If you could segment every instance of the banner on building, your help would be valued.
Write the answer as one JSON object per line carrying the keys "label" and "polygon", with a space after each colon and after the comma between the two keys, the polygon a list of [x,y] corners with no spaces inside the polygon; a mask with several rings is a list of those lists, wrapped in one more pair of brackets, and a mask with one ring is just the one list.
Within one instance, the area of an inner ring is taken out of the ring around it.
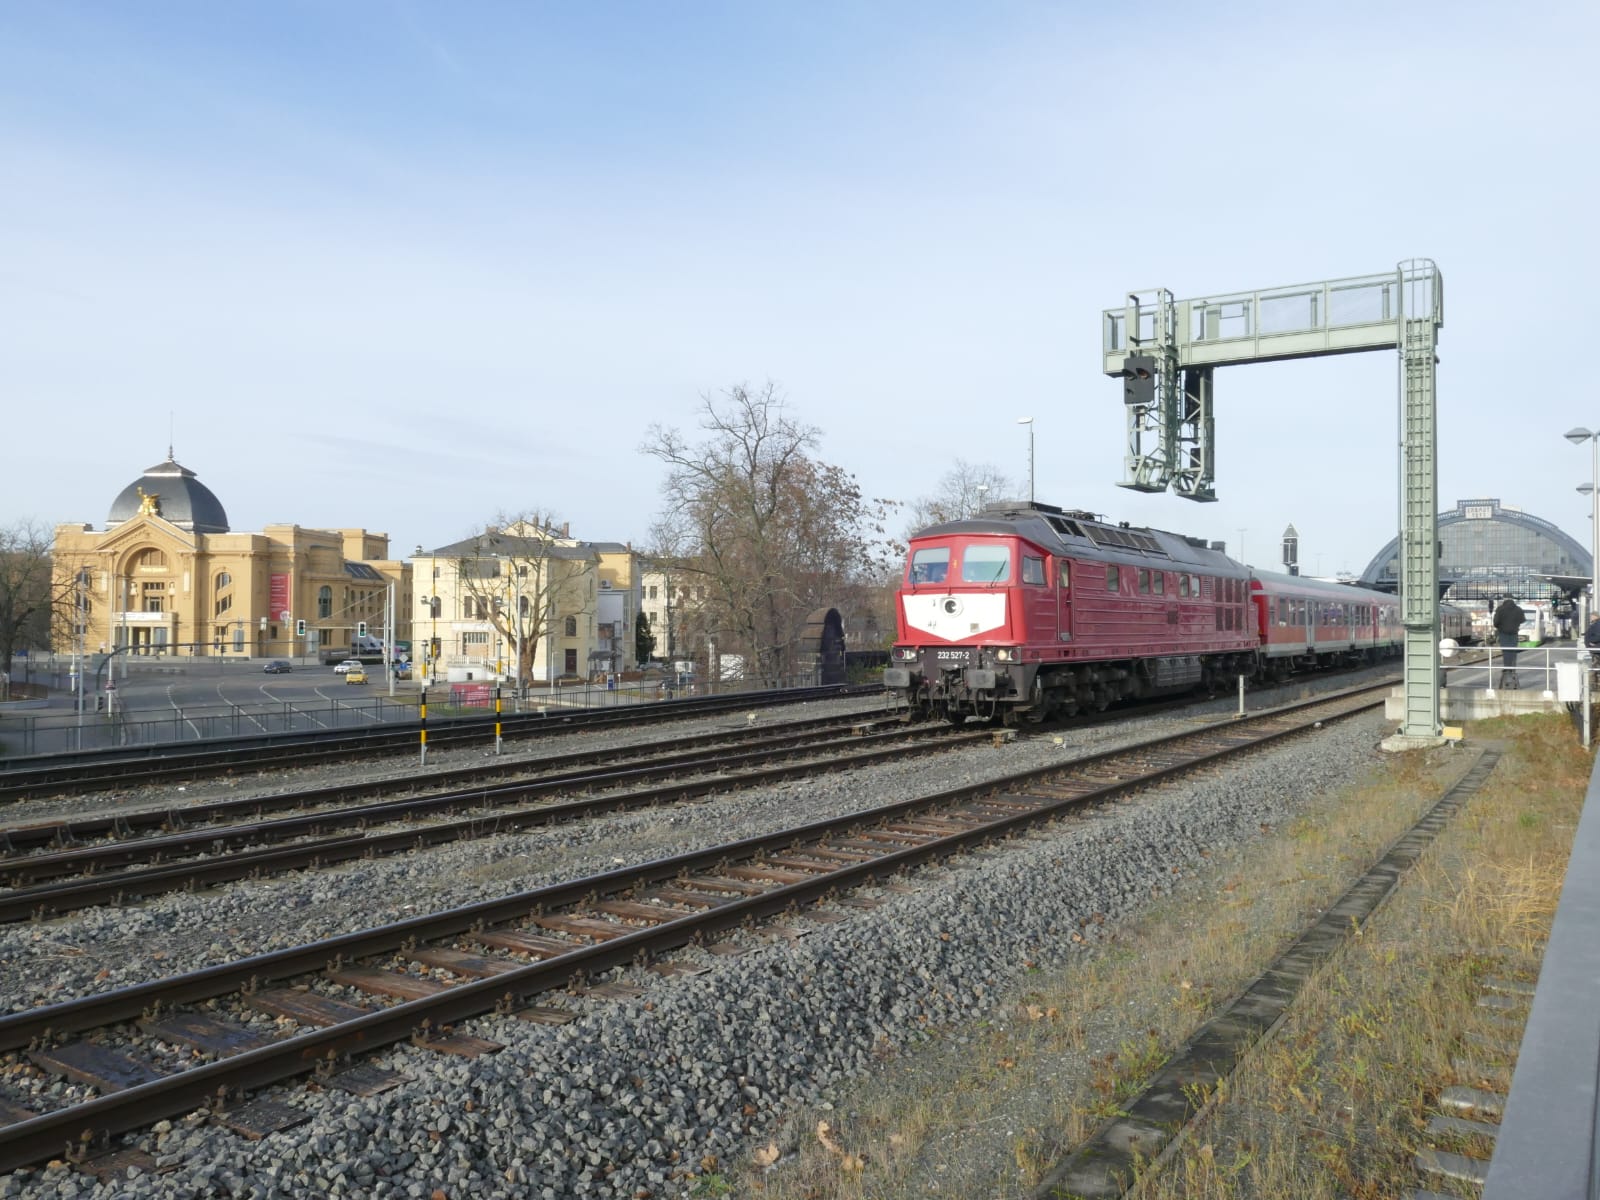
{"label": "banner on building", "polygon": [[287,573],[274,573],[270,575],[269,590],[269,613],[273,621],[285,620],[284,613],[292,613],[290,580],[291,576]]}

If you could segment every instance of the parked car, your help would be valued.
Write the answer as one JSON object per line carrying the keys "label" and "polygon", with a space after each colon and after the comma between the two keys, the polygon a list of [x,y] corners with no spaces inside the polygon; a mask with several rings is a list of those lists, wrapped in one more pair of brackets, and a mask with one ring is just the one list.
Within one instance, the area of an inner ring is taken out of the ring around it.
{"label": "parked car", "polygon": [[365,684],[369,681],[364,665],[358,664],[344,672],[346,684]]}
{"label": "parked car", "polygon": [[269,661],[264,665],[263,670],[266,673],[288,673],[292,671],[292,665],[286,660],[277,659]]}
{"label": "parked car", "polygon": [[352,658],[342,661],[333,668],[336,674],[346,674],[353,671],[363,669],[364,665],[359,659]]}

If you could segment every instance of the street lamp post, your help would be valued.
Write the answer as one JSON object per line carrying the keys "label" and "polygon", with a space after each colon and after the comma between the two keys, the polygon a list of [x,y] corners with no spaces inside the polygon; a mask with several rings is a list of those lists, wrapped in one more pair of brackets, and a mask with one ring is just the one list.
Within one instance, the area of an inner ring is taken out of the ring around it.
{"label": "street lamp post", "polygon": [[1600,430],[1592,432],[1585,427],[1577,427],[1567,432],[1564,436],[1575,445],[1581,445],[1585,441],[1590,441],[1592,450],[1592,467],[1591,482],[1578,488],[1578,492],[1590,494],[1591,499],[1591,583],[1588,611],[1585,615],[1585,627],[1595,614],[1597,598],[1600,598]]}
{"label": "street lamp post", "polygon": [[1029,449],[1028,464],[1028,480],[1029,488],[1028,497],[1030,505],[1034,503],[1035,498],[1034,479],[1034,441],[1033,416],[1019,418],[1017,423],[1028,426]]}

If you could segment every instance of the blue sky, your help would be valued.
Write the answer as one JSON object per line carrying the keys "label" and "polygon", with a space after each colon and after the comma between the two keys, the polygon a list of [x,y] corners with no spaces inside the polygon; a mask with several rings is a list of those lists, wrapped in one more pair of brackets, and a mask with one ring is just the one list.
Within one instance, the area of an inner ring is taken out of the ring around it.
{"label": "blue sky", "polygon": [[1264,566],[1292,521],[1307,571],[1359,570],[1395,530],[1395,362],[1392,353],[1223,370],[1217,377],[1218,504],[1123,490],[1121,391],[1099,373],[1099,313],[1130,290],[1164,285],[1182,298],[1379,272],[1415,255],[1434,258],[1446,282],[1440,353],[1440,502],[1491,495],[1553,521],[1587,545],[1589,456],[1560,435],[1600,418],[1562,347],[1583,344],[1597,259],[1594,222],[1599,5],[1559,0],[1529,18],[1489,4],[771,4],[39,3],[0,4],[0,372],[11,468],[0,521],[102,522],[117,491],[166,454],[171,420],[177,457],[217,493],[237,530],[279,522],[381,529],[398,552],[455,541],[503,510],[551,509],[588,539],[646,541],[662,472],[637,449],[652,421],[693,429],[701,395],[771,378],[870,496],[915,500],[959,457],[1027,478],[1026,414],[1034,417],[1038,498],[1227,542]]}

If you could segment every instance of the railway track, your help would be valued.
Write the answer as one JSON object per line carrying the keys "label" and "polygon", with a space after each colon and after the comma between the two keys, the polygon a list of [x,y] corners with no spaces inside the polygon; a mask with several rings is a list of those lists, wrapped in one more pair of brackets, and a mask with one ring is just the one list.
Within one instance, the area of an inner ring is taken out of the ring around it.
{"label": "railway track", "polygon": [[[1387,683],[1150,741],[1065,764],[1041,768],[828,820],[221,965],[100,995],[0,1017],[0,1051],[10,1052],[9,1099],[0,1111],[0,1171],[65,1152],[82,1160],[108,1136],[205,1106],[220,1124],[256,1138],[294,1124],[307,1114],[267,1097],[246,1098],[270,1085],[319,1071],[324,1086],[371,1093],[400,1081],[372,1063],[341,1067],[345,1058],[406,1040],[442,1053],[475,1056],[499,1049],[497,1042],[455,1030],[456,1023],[490,1013],[538,1021],[563,1020],[564,1011],[530,1003],[557,988],[584,987],[603,995],[619,986],[589,982],[618,966],[649,962],[665,974],[696,969],[659,956],[754,920],[770,918],[1092,805],[1381,704]],[[99,1094],[52,1112],[31,1112],[14,1082],[20,1070],[33,1072],[43,1092],[50,1076],[73,1079]],[[137,1152],[118,1151],[117,1165],[136,1165]]]}
{"label": "railway track", "polygon": [[[192,780],[259,769],[321,764],[377,754],[417,752],[420,722],[411,721],[369,730],[263,735],[190,749],[168,743],[141,748],[81,752],[44,758],[28,757],[0,759],[0,801]],[[854,687],[834,686],[688,698],[596,710],[542,712],[434,719],[428,724],[428,743],[432,750],[494,743],[497,724],[503,739],[518,739],[559,731],[597,731],[834,697],[876,694],[883,689],[875,685]]]}
{"label": "railway track", "polygon": [[[14,853],[0,856],[0,897],[0,922],[11,922],[221,882],[404,852],[435,844],[519,831],[628,809],[676,803],[709,794],[993,740],[989,730],[956,731],[933,725],[915,727],[857,717],[818,718],[760,732],[737,731],[611,751],[593,751],[523,765],[523,779],[506,781],[508,766],[464,770],[447,790],[330,809],[319,801],[394,791],[394,781],[208,804],[189,810],[156,810],[0,831],[0,845],[50,846],[67,844],[91,829],[100,838],[135,829],[183,829],[160,836],[133,836],[44,853]],[[309,808],[292,816],[229,825],[195,824],[230,813]],[[486,770],[503,780],[490,786],[472,782]],[[553,803],[555,796],[594,792],[579,799]]]}

